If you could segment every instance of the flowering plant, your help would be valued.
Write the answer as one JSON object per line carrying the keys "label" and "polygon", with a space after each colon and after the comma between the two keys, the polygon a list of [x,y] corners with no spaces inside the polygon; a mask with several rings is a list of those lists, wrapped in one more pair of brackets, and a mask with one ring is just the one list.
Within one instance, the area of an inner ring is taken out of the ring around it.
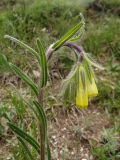
{"label": "flowering plant", "polygon": [[88,98],[96,96],[98,93],[98,91],[95,80],[94,72],[92,67],[94,66],[99,68],[101,69],[103,68],[93,61],[89,55],[89,54],[85,53],[85,52],[81,46],[75,44],[75,42],[81,38],[84,32],[85,24],[83,16],[81,16],[82,18],[80,22],[74,27],[65,34],[62,38],[55,43],[49,46],[46,52],[39,38],[36,42],[37,46],[37,50],[35,50],[29,46],[17,39],[8,35],[5,35],[5,38],[8,38],[29,51],[36,59],[37,60],[41,75],[40,79],[39,84],[37,84],[25,73],[18,67],[15,65],[7,61],[7,59],[3,55],[3,60],[15,74],[23,80],[30,88],[34,94],[35,98],[33,102],[28,102],[24,99],[23,98],[24,103],[30,107],[36,116],[36,118],[38,121],[38,127],[40,130],[39,138],[38,138],[40,142],[34,138],[26,132],[12,122],[8,116],[6,114],[5,116],[8,120],[8,125],[17,136],[18,140],[20,141],[28,155],[31,160],[35,159],[34,158],[31,152],[31,147],[30,149],[29,145],[33,148],[35,149],[39,156],[40,160],[45,160],[46,156],[46,152],[47,154],[47,159],[50,160],[51,158],[49,143],[47,133],[47,120],[46,115],[44,109],[44,105],[43,101],[44,97],[44,90],[47,85],[48,77],[48,67],[47,63],[52,56],[53,53],[62,47],[68,47],[74,49],[77,59],[76,57],[76,62],[73,66],[70,72],[66,78],[62,83],[62,96],[68,101],[72,99],[75,104],[76,102],[76,106],[80,108],[87,108],[88,104]]}

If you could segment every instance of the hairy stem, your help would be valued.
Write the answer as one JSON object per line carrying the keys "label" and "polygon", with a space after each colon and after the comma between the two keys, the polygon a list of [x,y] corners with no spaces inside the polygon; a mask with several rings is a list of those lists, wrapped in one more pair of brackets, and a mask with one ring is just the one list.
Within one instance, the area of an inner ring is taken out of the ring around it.
{"label": "hairy stem", "polygon": [[[83,55],[84,51],[82,46],[79,46],[75,44],[70,42],[66,42],[62,47],[66,47],[65,46],[70,48],[76,50],[77,54],[78,55],[80,59],[78,60],[82,61],[83,59]],[[50,58],[51,58],[54,51],[52,48],[52,46],[50,46],[47,51],[47,53],[46,51],[47,60],[48,62]]]}
{"label": "hairy stem", "polygon": [[79,46],[75,44],[70,42],[66,42],[63,46],[67,46],[67,47],[75,49],[77,53],[79,62],[82,62],[83,60],[83,55],[84,51],[82,46]]}

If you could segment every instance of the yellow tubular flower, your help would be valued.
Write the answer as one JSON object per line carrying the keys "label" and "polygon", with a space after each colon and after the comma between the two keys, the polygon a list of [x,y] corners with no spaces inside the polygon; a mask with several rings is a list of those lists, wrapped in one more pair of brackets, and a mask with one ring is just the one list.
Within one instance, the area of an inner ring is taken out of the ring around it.
{"label": "yellow tubular flower", "polygon": [[93,76],[92,78],[92,82],[91,83],[89,82],[87,83],[87,87],[88,97],[94,97],[98,95],[98,90]]}
{"label": "yellow tubular flower", "polygon": [[82,90],[79,88],[78,92],[77,90],[76,102],[76,106],[79,108],[84,109],[88,107],[88,95],[86,91]]}
{"label": "yellow tubular flower", "polygon": [[81,65],[80,64],[78,75],[79,73],[79,82],[78,80],[79,86],[78,84],[79,88],[77,89],[76,100],[76,106],[82,109],[84,109],[88,107],[88,96],[86,82],[86,77],[84,67]]}

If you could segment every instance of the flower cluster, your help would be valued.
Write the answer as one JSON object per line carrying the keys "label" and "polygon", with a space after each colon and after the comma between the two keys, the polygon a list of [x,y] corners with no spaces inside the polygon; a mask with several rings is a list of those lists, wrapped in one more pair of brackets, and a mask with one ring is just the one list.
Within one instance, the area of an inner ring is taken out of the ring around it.
{"label": "flower cluster", "polygon": [[99,65],[98,65],[94,62],[85,54],[81,62],[79,60],[73,67],[71,71],[65,80],[63,81],[62,86],[62,87],[64,98],[67,101],[73,101],[75,102],[77,107],[83,109],[88,107],[88,102],[89,98],[94,97],[98,95],[98,90],[96,85],[94,72],[92,66],[92,65],[97,67],[100,68]]}
{"label": "flower cluster", "polygon": [[88,74],[83,64],[79,64],[78,71],[78,73],[77,73],[79,77],[78,83],[78,87],[76,93],[76,106],[82,108],[87,108],[88,106],[88,99],[89,97],[93,97],[98,95],[98,91],[95,81],[94,77],[93,72],[88,73],[91,74],[91,78],[87,76],[89,75]]}

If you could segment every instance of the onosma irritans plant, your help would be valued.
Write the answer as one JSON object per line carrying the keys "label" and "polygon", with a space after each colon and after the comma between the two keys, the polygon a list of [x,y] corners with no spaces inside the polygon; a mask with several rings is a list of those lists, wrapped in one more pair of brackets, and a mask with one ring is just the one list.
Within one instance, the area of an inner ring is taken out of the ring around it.
{"label": "onosma irritans plant", "polygon": [[[88,101],[89,97],[93,97],[98,95],[98,90],[96,85],[94,72],[92,67],[96,67],[100,69],[104,69],[92,60],[89,54],[85,52],[83,48],[75,43],[77,41],[83,36],[84,32],[85,24],[83,16],[81,14],[81,21],[76,26],[71,29],[59,40],[53,44],[48,47],[46,52],[39,38],[36,42],[37,50],[35,50],[26,44],[15,38],[5,34],[5,38],[12,40],[15,43],[28,50],[37,61],[38,62],[39,70],[41,76],[38,85],[25,73],[18,67],[14,64],[10,63],[4,55],[1,55],[2,63],[8,67],[12,71],[23,81],[24,81],[34,94],[34,99],[31,103],[24,99],[22,100],[26,105],[30,107],[36,118],[38,122],[39,133],[38,134],[38,138],[32,136],[27,132],[16,125],[10,118],[7,114],[5,116],[8,121],[8,125],[11,129],[16,135],[23,148],[27,152],[25,152],[31,160],[36,159],[44,160],[46,159],[51,160],[51,154],[50,150],[48,137],[47,132],[47,120],[46,115],[44,109],[44,105],[43,101],[44,97],[44,91],[46,87],[48,79],[48,67],[47,63],[52,56],[54,52],[58,50],[63,47],[68,47],[74,50],[76,55],[76,62],[73,66],[70,72],[66,78],[62,83],[61,93],[63,98],[67,101],[71,101],[76,104],[79,109],[83,109],[88,107]],[[36,151],[38,157],[34,157],[33,155],[32,148]]]}

